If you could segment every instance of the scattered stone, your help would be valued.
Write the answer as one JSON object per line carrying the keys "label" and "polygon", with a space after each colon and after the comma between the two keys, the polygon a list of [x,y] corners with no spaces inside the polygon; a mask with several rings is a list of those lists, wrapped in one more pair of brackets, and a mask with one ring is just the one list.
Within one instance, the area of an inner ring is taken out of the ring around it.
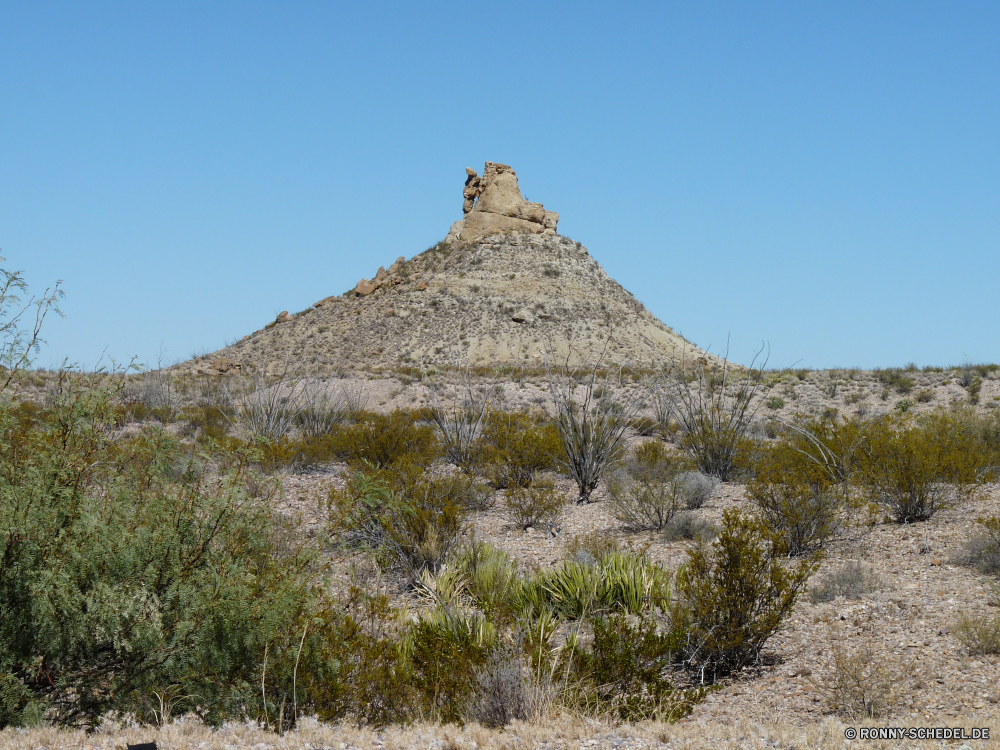
{"label": "scattered stone", "polygon": [[361,279],[356,286],[355,291],[358,296],[367,296],[373,293],[378,288],[372,282],[366,279]]}
{"label": "scattered stone", "polygon": [[425,291],[427,288],[427,283],[425,280],[421,280],[416,284],[415,289],[417,291]]}
{"label": "scattered stone", "polygon": [[274,322],[278,324],[284,323],[290,321],[292,318],[287,311],[282,311],[276,318]]}
{"label": "scattered stone", "polygon": [[232,372],[239,373],[241,370],[241,364],[229,358],[223,357],[213,361],[212,367],[217,374],[226,374]]}

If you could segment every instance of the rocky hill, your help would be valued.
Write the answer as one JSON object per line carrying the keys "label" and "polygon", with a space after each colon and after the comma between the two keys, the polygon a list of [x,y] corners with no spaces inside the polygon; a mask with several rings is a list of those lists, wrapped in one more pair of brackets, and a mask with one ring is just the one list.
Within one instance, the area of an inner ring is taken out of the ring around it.
{"label": "rocky hill", "polygon": [[481,178],[470,168],[463,193],[465,217],[453,225],[445,240],[409,260],[401,257],[343,295],[328,297],[294,316],[283,311],[274,322],[224,349],[185,363],[181,368],[221,372],[248,366],[277,367],[287,360],[316,374],[333,370],[439,366],[463,362],[486,366],[505,364],[541,365],[546,354],[554,361],[578,364],[596,360],[610,336],[606,360],[623,364],[648,364],[703,354],[657,318],[606,273],[581,244],[556,234],[558,215],[522,198],[514,171],[508,166],[488,162]]}

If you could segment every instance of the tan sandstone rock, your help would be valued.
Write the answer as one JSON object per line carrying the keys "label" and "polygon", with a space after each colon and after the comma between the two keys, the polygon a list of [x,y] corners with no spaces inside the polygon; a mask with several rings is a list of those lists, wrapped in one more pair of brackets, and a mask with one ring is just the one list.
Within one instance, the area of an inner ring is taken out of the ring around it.
{"label": "tan sandstone rock", "polygon": [[367,296],[373,293],[377,288],[375,284],[366,279],[361,279],[356,286],[355,291],[359,296]]}
{"label": "tan sandstone rock", "polygon": [[474,170],[466,168],[467,178],[463,191],[465,219],[453,225],[448,238],[466,241],[474,241],[493,234],[525,232],[535,234],[555,234],[559,216],[556,212],[546,212],[542,204],[526,201],[520,191],[516,174],[510,166],[487,161],[482,177],[478,177]]}

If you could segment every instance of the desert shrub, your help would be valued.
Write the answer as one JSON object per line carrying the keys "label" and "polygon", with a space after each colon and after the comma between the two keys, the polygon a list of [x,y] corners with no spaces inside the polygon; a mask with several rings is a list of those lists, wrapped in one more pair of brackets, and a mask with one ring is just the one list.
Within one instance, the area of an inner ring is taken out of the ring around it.
{"label": "desert shrub", "polygon": [[850,561],[834,571],[823,576],[818,585],[810,590],[810,598],[813,603],[829,602],[839,597],[843,597],[848,600],[860,598],[864,595],[872,593],[880,589],[883,585],[882,580],[871,566],[855,561]]}
{"label": "desert shrub", "polygon": [[529,485],[536,474],[542,471],[556,468],[562,449],[558,431],[552,421],[536,419],[526,414],[491,411],[487,417],[482,436],[479,455],[487,478],[495,488],[502,489],[512,486],[523,487]]}
{"label": "desert shrub", "polygon": [[400,569],[413,578],[425,569],[437,572],[465,529],[466,510],[463,501],[465,486],[452,477],[429,477],[423,473],[389,474],[384,477],[374,478],[362,472],[356,472],[343,490],[330,490],[328,505],[342,541],[375,552],[385,565]]}
{"label": "desert shrub", "polygon": [[673,633],[659,629],[653,619],[647,616],[640,617],[635,625],[624,615],[616,614],[595,619],[593,625],[594,636],[591,650],[580,652],[575,674],[579,686],[586,686],[579,694],[580,702],[590,709],[613,714],[620,720],[629,722],[642,720],[675,721],[689,714],[706,692],[700,688],[685,690],[677,688],[667,677],[673,658],[681,646]]}
{"label": "desert shrub", "polygon": [[758,461],[755,471],[766,480],[779,481],[792,475],[798,480],[813,483],[837,484],[851,480],[853,474],[863,457],[863,451],[869,432],[879,424],[879,419],[865,419],[861,418],[841,419],[835,413],[822,416],[802,419],[792,422],[779,421],[784,429],[783,437],[762,456],[767,461]]}
{"label": "desert shrub", "polygon": [[275,441],[287,436],[291,430],[302,407],[304,381],[297,381],[290,375],[287,364],[279,375],[271,377],[260,371],[251,376],[242,376],[224,385],[222,394],[226,413],[232,414],[231,421],[243,433],[253,440]]}
{"label": "desert shrub", "polygon": [[326,384],[312,383],[304,388],[301,398],[301,406],[295,417],[295,422],[304,437],[319,438],[329,434],[338,426],[346,421],[352,413],[348,405],[344,390],[334,391]]}
{"label": "desert shrub", "polygon": [[599,530],[571,536],[565,544],[565,555],[567,559],[579,561],[595,561],[602,558],[611,553],[622,551],[615,537],[608,533]]}
{"label": "desert shrub", "polygon": [[778,410],[782,409],[785,405],[785,400],[778,396],[771,396],[766,399],[765,403],[766,407],[770,410]]}
{"label": "desert shrub", "polygon": [[907,375],[902,370],[895,368],[889,368],[884,370],[880,369],[875,370],[876,380],[887,388],[895,388],[900,394],[907,394],[911,391],[915,384],[915,380]]}
{"label": "desert shrub", "polygon": [[955,635],[971,653],[976,655],[995,654],[1000,653],[1000,616],[986,614],[972,615],[973,616],[962,614],[955,627]]}
{"label": "desert shrub", "polygon": [[538,689],[527,675],[523,655],[510,646],[500,646],[492,650],[484,664],[476,669],[473,695],[469,703],[466,717],[488,727],[495,728],[503,727],[515,720],[527,721],[537,715],[542,699]]}
{"label": "desert shrub", "polygon": [[[550,393],[555,411],[555,422],[563,448],[560,461],[578,487],[578,502],[588,502],[603,475],[617,460],[623,451],[625,433],[643,403],[643,392],[626,390],[609,374],[602,374],[600,360],[588,373],[568,372],[559,373],[547,366]],[[575,396],[581,388],[583,397],[578,400]],[[578,386],[577,379],[582,376],[583,384]]]}
{"label": "desert shrub", "polygon": [[965,543],[961,562],[975,566],[982,572],[988,574],[1000,574],[1000,516],[978,517],[979,531]]}
{"label": "desert shrub", "polygon": [[[242,480],[246,462],[236,456],[232,469],[207,477],[199,460],[163,431],[150,429],[126,436],[119,431],[125,412],[118,404],[115,380],[64,374],[57,383],[48,412],[28,422],[18,420],[8,405],[0,407],[0,532],[7,541],[0,565],[0,726],[34,722],[44,717],[57,723],[92,726],[111,709],[152,719],[154,691],[166,696],[176,712],[196,711],[211,724],[248,713],[276,717],[275,702],[292,698],[292,643],[297,645],[308,616],[321,606],[312,583],[322,569],[314,548],[305,545],[267,504],[249,495]],[[319,624],[305,640],[311,645],[303,668],[326,680],[336,674],[336,665],[312,647],[324,630]],[[261,670],[265,657],[270,665],[261,697]]]}
{"label": "desert shrub", "polygon": [[369,465],[381,470],[404,461],[427,467],[439,454],[439,446],[432,428],[415,422],[407,412],[397,410],[390,414],[364,413],[356,415],[356,421],[337,430],[330,437],[330,450],[337,456],[355,466]]}
{"label": "desert shrub", "polygon": [[394,723],[402,723],[413,719],[414,688],[408,677],[408,662],[400,644],[405,632],[396,621],[396,611],[385,594],[372,594],[352,585],[345,601],[329,615],[334,627],[331,636],[320,644],[337,663],[339,668],[334,678],[300,667],[299,682],[303,694],[319,719],[330,722],[350,721],[358,725],[379,727]]}
{"label": "desert shrub", "polygon": [[386,534],[387,543],[397,561],[412,574],[424,569],[437,570],[444,562],[449,552],[457,543],[465,527],[465,509],[448,496],[440,497],[436,491],[440,485],[432,479],[409,488],[405,496],[410,512],[403,512]]}
{"label": "desert shrub", "polygon": [[905,523],[926,520],[958,498],[966,496],[979,478],[981,455],[970,434],[939,418],[911,424],[904,421],[883,421],[870,430],[865,443],[865,457],[861,481],[870,497],[884,508],[896,522]]}
{"label": "desert shrub", "polygon": [[643,416],[634,418],[631,426],[640,437],[651,437],[659,434],[664,431],[663,427],[656,419]]}
{"label": "desert shrub", "polygon": [[837,713],[852,720],[883,718],[890,714],[900,698],[900,665],[896,659],[873,659],[871,647],[863,647],[848,651],[839,642],[835,642],[833,648],[833,659],[832,672],[825,686],[830,707]]}
{"label": "desert shrub", "polygon": [[468,702],[473,698],[477,685],[478,672],[486,664],[489,654],[496,642],[496,636],[491,625],[481,615],[448,608],[439,608],[420,618],[409,634],[405,646],[412,683],[416,691],[417,713],[444,723],[461,721],[468,711]]}
{"label": "desert shrub", "polygon": [[623,461],[620,469],[611,474],[608,481],[608,504],[613,514],[628,527],[634,529],[662,529],[684,504],[684,486],[677,480],[685,464],[678,457],[669,455],[661,442],[653,441],[637,446],[627,460]]}
{"label": "desert shrub", "polygon": [[736,368],[725,358],[713,365],[702,357],[691,366],[681,365],[660,386],[660,399],[670,405],[670,414],[680,425],[676,444],[689,453],[697,467],[705,473],[726,481],[734,477],[752,425],[763,400],[757,396],[765,380],[763,376],[766,360],[758,365],[759,351],[748,369]]}
{"label": "desert shrub", "polygon": [[506,490],[506,504],[512,520],[515,524],[523,529],[546,524],[551,525],[558,519],[566,503],[564,495],[556,489],[553,480],[539,479],[533,482],[530,487],[512,486]]}
{"label": "desert shrub", "polygon": [[174,387],[170,374],[160,369],[143,372],[141,376],[132,378],[121,394],[122,402],[131,406],[133,419],[140,421],[151,419],[166,423],[172,419],[176,411]]}
{"label": "desert shrub", "polygon": [[714,681],[718,677],[740,669],[756,661],[765,643],[778,629],[788,615],[816,565],[813,560],[802,560],[793,566],[786,566],[776,559],[765,534],[755,519],[734,510],[726,510],[717,538],[709,546],[704,540],[689,551],[687,563],[677,572],[676,590],[677,600],[671,611],[672,622],[681,643],[679,658],[687,667]]}
{"label": "desert shrub", "polygon": [[179,420],[185,423],[181,431],[181,435],[187,437],[196,437],[200,440],[221,440],[227,437],[230,425],[230,418],[220,407],[212,405],[192,406],[183,408],[177,416]]}
{"label": "desert shrub", "polygon": [[711,496],[719,482],[716,478],[697,471],[688,471],[680,473],[676,481],[680,490],[680,494],[684,507],[689,510],[696,510],[702,507]]}
{"label": "desert shrub", "polygon": [[808,554],[817,551],[838,534],[840,525],[838,516],[842,505],[841,495],[836,489],[827,485],[810,484],[802,481],[780,482],[769,482],[754,480],[747,485],[747,492],[773,542],[776,553],[797,556]]}
{"label": "desert shrub", "polygon": [[706,521],[698,518],[696,514],[688,512],[678,513],[663,529],[661,537],[664,541],[695,540],[700,537],[708,541],[712,540],[717,533],[715,527]]}

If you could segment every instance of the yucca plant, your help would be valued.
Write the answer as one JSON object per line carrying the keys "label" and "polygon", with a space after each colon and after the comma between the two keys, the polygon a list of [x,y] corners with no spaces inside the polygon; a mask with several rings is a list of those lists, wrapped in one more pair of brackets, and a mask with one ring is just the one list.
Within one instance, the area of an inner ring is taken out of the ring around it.
{"label": "yucca plant", "polygon": [[599,601],[607,609],[616,609],[628,614],[637,614],[653,609],[665,610],[670,601],[670,578],[668,572],[644,555],[625,552],[615,552],[601,560],[602,581],[599,591]]}

